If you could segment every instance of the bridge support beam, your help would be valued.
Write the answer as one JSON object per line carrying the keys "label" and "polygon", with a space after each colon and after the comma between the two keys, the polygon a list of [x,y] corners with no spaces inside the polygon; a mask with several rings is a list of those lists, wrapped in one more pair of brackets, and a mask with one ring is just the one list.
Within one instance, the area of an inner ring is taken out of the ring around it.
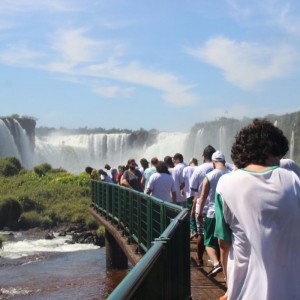
{"label": "bridge support beam", "polygon": [[127,269],[128,267],[128,259],[126,255],[124,253],[122,249],[116,241],[112,234],[107,230],[105,230],[105,237],[106,257],[106,267],[109,269]]}

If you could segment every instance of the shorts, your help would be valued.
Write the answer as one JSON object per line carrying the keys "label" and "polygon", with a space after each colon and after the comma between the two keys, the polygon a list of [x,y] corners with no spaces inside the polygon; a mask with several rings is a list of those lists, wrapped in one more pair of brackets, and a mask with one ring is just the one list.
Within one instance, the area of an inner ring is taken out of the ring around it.
{"label": "shorts", "polygon": [[207,215],[203,215],[203,218],[199,220],[197,219],[198,213],[195,213],[196,224],[197,230],[197,234],[200,235],[204,235],[204,227],[206,216]]}
{"label": "shorts", "polygon": [[208,218],[208,216],[205,220],[204,225],[204,245],[215,249],[219,249],[218,239],[214,236],[215,227],[216,219],[214,218]]}

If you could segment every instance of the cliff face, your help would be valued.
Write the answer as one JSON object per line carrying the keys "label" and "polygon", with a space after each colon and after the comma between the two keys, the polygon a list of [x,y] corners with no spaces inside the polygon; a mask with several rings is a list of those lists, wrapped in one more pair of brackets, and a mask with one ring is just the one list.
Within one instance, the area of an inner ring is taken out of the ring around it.
{"label": "cliff face", "polygon": [[[250,123],[253,119],[246,119],[241,120],[225,118],[220,118],[219,120],[208,122],[198,123],[192,128],[188,138],[187,147],[189,150],[190,155],[194,155],[198,158],[202,156],[203,149],[209,144],[224,152],[226,158],[230,161],[231,147],[237,132],[244,126]],[[292,158],[300,165],[300,111],[298,112],[292,113],[279,116],[275,115],[269,115],[265,117],[267,119],[283,131],[289,142],[290,149],[286,156]]]}
{"label": "cliff face", "polygon": [[[20,142],[20,129],[18,125],[19,124],[25,131],[29,139],[33,151],[35,144],[35,133],[36,121],[32,119],[28,118],[18,118],[6,117],[4,118],[0,118],[5,124],[8,129],[12,135],[16,144],[19,148],[21,147]],[[18,122],[16,124],[15,120],[16,121]]]}

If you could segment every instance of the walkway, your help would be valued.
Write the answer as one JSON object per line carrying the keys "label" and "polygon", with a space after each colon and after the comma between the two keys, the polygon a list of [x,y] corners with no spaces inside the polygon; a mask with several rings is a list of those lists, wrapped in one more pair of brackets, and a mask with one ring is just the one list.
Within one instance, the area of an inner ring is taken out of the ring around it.
{"label": "walkway", "polygon": [[214,278],[209,278],[205,275],[211,270],[211,266],[208,262],[208,257],[205,253],[204,259],[205,265],[204,267],[197,267],[196,263],[192,258],[195,254],[196,241],[191,241],[191,292],[193,300],[216,300],[224,294],[226,290],[226,287],[223,272],[218,273]]}

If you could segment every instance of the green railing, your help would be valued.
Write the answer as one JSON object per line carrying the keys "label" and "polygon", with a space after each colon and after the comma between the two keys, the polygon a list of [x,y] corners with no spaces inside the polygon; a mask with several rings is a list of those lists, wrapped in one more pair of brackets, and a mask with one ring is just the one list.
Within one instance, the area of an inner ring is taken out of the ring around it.
{"label": "green railing", "polygon": [[189,229],[189,215],[188,210],[176,205],[159,200],[146,194],[137,192],[118,185],[96,181],[92,181],[92,199],[95,209],[109,220],[128,237],[128,243],[133,243],[137,245],[137,252],[145,254],[138,264],[134,267],[118,286],[111,294],[108,299],[113,300],[141,299],[145,300],[150,299],[190,299],[190,252]]}

